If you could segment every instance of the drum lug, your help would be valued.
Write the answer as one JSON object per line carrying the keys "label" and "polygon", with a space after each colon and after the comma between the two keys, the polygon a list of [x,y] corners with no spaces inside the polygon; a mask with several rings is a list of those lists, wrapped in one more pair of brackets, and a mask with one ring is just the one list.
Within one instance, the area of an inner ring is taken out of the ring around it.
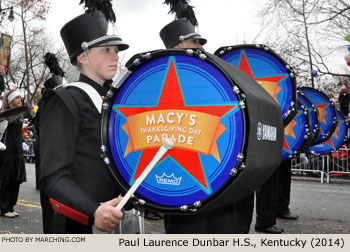
{"label": "drum lug", "polygon": [[142,199],[140,199],[139,198],[138,203],[142,206],[146,204],[146,201]]}
{"label": "drum lug", "polygon": [[201,207],[201,201],[198,201],[194,203],[194,207],[197,208]]}
{"label": "drum lug", "polygon": [[240,153],[237,155],[237,160],[238,162],[242,162],[244,158],[244,154]]}
{"label": "drum lug", "polygon": [[187,49],[186,51],[186,55],[187,54],[191,56],[195,53],[194,52],[192,49]]}
{"label": "drum lug", "polygon": [[100,148],[102,152],[106,152],[106,150],[107,150],[105,145],[101,145],[101,148]]}
{"label": "drum lug", "polygon": [[132,72],[127,69],[124,69],[113,82],[112,85],[112,87],[118,89],[124,82],[129,76]]}
{"label": "drum lug", "polygon": [[133,64],[136,66],[140,64],[141,62],[139,58],[138,58],[134,60]]}
{"label": "drum lug", "polygon": [[238,170],[235,168],[233,168],[230,172],[230,176],[234,177],[238,174]]}
{"label": "drum lug", "polygon": [[246,108],[245,107],[245,102],[244,101],[240,101],[239,103],[239,107],[242,109]]}
{"label": "drum lug", "polygon": [[188,210],[188,206],[186,205],[180,207],[181,212],[187,212]]}
{"label": "drum lug", "polygon": [[151,54],[150,52],[147,53],[142,56],[146,59],[150,59],[152,55]]}
{"label": "drum lug", "polygon": [[103,102],[102,107],[105,111],[108,107],[108,103],[107,102]]}
{"label": "drum lug", "polygon": [[290,77],[294,77],[295,76],[293,72],[291,74],[290,72]]}
{"label": "drum lug", "polygon": [[240,92],[239,88],[236,86],[233,87],[233,91],[235,94],[239,94]]}
{"label": "drum lug", "polygon": [[110,164],[110,159],[107,157],[104,158],[104,163],[108,165]]}
{"label": "drum lug", "polygon": [[204,61],[207,57],[205,54],[201,53],[200,52],[199,57],[200,59]]}

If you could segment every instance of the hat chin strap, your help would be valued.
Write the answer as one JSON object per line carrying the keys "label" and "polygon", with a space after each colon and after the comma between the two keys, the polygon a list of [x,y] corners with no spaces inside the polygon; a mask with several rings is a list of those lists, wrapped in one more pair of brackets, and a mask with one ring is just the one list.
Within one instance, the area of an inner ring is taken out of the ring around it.
{"label": "hat chin strap", "polygon": [[88,63],[90,67],[93,71],[101,80],[105,81],[106,79],[95,67],[92,63],[89,56],[88,48],[85,48],[84,50],[84,54],[86,57],[88,61]]}

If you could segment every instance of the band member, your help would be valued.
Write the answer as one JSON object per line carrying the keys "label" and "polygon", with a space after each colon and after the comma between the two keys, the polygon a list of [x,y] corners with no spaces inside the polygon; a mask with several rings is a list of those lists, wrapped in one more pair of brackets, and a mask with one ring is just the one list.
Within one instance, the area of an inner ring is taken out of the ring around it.
{"label": "band member", "polygon": [[40,120],[42,100],[45,99],[46,94],[48,91],[57,88],[63,84],[64,73],[60,66],[59,66],[58,61],[54,54],[48,53],[45,54],[44,59],[45,63],[49,68],[52,75],[50,78],[46,80],[41,92],[42,94],[41,100],[38,102],[38,109],[34,118],[33,118],[33,124],[36,132],[36,141],[34,146],[34,152],[35,152],[36,189],[40,190],[40,203],[41,203],[41,209],[42,209],[42,224],[43,224],[43,232],[44,234],[50,234],[53,233],[53,214],[55,213],[53,211],[51,206],[49,197],[45,194],[44,190],[40,190],[39,179],[40,178],[40,130],[39,130],[39,120]]}
{"label": "band member", "polygon": [[[292,220],[297,220],[299,216],[294,214],[290,211],[289,206],[290,202],[291,184],[291,159],[289,158],[287,159],[282,161],[281,165],[279,169],[279,184],[277,206],[277,218],[280,218]],[[304,154],[303,154],[305,159],[306,158]]]}
{"label": "band member", "polygon": [[122,199],[118,198],[119,192],[109,171],[104,165],[100,157],[101,138],[100,140],[101,123],[100,104],[108,89],[108,82],[115,76],[118,65],[118,52],[127,49],[128,45],[123,42],[118,35],[107,35],[108,21],[115,22],[115,17],[110,0],[103,1],[85,1],[87,9],[85,13],[68,22],[61,30],[61,35],[72,64],[79,67],[81,71],[78,83],[71,84],[64,88],[60,88],[52,92],[50,97],[43,102],[40,123],[41,185],[49,197],[54,211],[53,228],[53,233],[92,233],[92,225],[102,232],[112,232],[118,225],[123,215],[121,211],[114,207]]}
{"label": "band member", "polygon": [[[252,193],[250,195],[237,203],[233,204],[213,210],[202,212],[192,215],[186,215],[166,214],[164,217],[165,229],[166,233],[190,233],[194,234],[205,233],[248,233],[250,228],[254,205],[254,198]],[[191,7],[187,4],[184,8],[177,8],[182,9],[190,8],[189,12],[186,11],[184,15],[177,13],[178,19],[166,25],[160,32],[160,36],[164,44],[167,49],[174,48],[196,48],[204,50],[203,45],[208,41],[200,35],[196,30],[196,26],[197,22]],[[173,4],[170,9],[174,9],[177,9]],[[188,16],[188,13],[192,13],[193,14]],[[179,3],[176,0],[174,4]],[[166,1],[167,3],[172,1]]]}
{"label": "band member", "polygon": [[256,219],[255,230],[258,232],[278,234],[282,233],[284,230],[276,226],[277,209],[278,191],[279,187],[278,186],[279,167],[271,176],[266,182],[266,183],[256,190]]}
{"label": "band member", "polygon": [[[28,146],[23,143],[22,128],[23,122],[23,118],[15,118],[17,119],[10,120],[0,140],[0,141],[7,147],[0,152],[0,200],[1,216],[12,218],[19,216],[19,215],[14,209],[18,199],[20,184],[26,181],[26,177],[25,164],[23,154],[23,149]],[[18,90],[11,90],[6,93],[4,97],[3,107],[5,110],[22,106],[21,95]]]}
{"label": "band member", "polygon": [[347,91],[347,87],[343,85],[342,87],[341,85],[341,90],[338,96],[338,100],[340,107],[340,109],[344,116],[347,116],[349,112],[349,109],[350,95]]}

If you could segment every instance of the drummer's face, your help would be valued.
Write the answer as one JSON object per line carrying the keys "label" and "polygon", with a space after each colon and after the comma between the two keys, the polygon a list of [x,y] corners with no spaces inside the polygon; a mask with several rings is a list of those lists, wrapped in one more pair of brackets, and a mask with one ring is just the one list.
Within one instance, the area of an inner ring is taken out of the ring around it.
{"label": "drummer's face", "polygon": [[21,106],[22,105],[21,96],[18,96],[14,98],[9,105],[10,108],[17,107]]}
{"label": "drummer's face", "polygon": [[189,39],[174,46],[174,48],[194,48],[203,49],[203,47],[200,43],[198,39]]}
{"label": "drummer's face", "polygon": [[[89,73],[83,73],[88,75],[89,78],[93,77],[92,79],[101,84],[106,80],[111,80],[115,75],[117,70],[119,57],[118,54],[118,46],[107,46],[105,47],[95,47],[90,49],[89,52],[90,61],[99,73],[99,74],[103,76],[97,76],[95,72],[92,70],[84,56],[85,60],[82,61],[86,64],[85,70]],[[102,77],[105,79],[101,80],[101,78]]]}

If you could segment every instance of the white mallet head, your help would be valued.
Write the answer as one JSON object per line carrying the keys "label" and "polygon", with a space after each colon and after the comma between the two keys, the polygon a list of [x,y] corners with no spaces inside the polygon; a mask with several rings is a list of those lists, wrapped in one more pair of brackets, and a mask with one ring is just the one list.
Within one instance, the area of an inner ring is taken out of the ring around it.
{"label": "white mallet head", "polygon": [[172,149],[174,146],[174,142],[172,141],[168,138],[163,138],[162,141],[162,146],[166,148],[168,150]]}

